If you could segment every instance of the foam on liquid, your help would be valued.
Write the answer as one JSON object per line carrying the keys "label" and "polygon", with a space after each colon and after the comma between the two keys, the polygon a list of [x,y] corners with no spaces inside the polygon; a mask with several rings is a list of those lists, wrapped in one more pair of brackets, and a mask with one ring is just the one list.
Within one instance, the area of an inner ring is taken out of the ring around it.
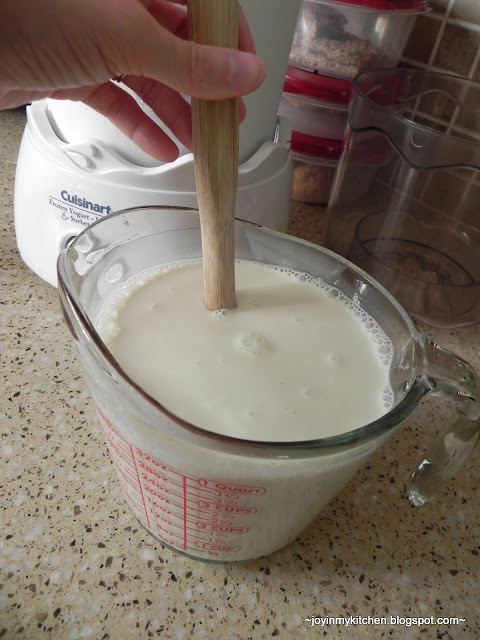
{"label": "foam on liquid", "polygon": [[203,278],[201,261],[180,262],[149,270],[123,283],[103,308],[97,320],[97,328],[103,340],[127,374],[168,409],[190,423],[221,434],[261,441],[291,441],[321,438],[343,433],[369,423],[388,411],[394,400],[388,377],[393,352],[391,342],[373,319],[339,291],[307,275],[287,269],[238,260],[236,264],[236,309],[209,312],[203,304]]}

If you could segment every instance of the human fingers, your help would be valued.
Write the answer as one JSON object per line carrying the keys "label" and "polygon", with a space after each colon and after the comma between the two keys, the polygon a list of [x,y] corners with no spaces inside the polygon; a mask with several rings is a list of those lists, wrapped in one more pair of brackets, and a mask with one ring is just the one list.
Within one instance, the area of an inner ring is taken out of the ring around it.
{"label": "human fingers", "polygon": [[206,99],[221,99],[239,96],[253,92],[262,83],[265,72],[263,64],[255,54],[205,45],[201,45],[179,39],[164,31],[157,41],[145,41],[143,51],[137,52],[140,70],[134,74],[153,78],[170,86],[180,92],[194,97]]}
{"label": "human fingers", "polygon": [[[197,44],[182,38],[186,20],[185,14],[178,14],[184,8],[164,0],[153,0],[148,10],[156,22],[156,28],[146,30],[142,37],[126,43],[125,54],[131,65],[129,69],[122,69],[121,71],[153,78],[168,85],[181,92],[195,97],[207,99],[219,99],[239,96],[252,92],[262,83],[265,71],[262,61],[251,51],[243,51]],[[254,45],[250,35],[242,35],[242,44],[251,49]],[[247,24],[243,16],[240,24]],[[242,34],[246,31],[243,26]]]}
{"label": "human fingers", "polygon": [[[177,146],[169,137],[143,110],[134,99],[120,86],[110,83],[95,87],[79,87],[74,89],[44,90],[33,91],[27,90],[20,90],[4,92],[0,91],[0,109],[14,108],[47,97],[57,99],[80,100],[107,118],[144,151],[153,157],[163,162],[174,161],[178,156]],[[181,96],[164,85],[142,78],[127,76],[124,80],[125,84],[141,98],[166,125],[179,141],[189,150],[193,149],[190,106]],[[246,111],[243,100],[239,99],[239,120],[243,121]]]}
{"label": "human fingers", "polygon": [[184,146],[191,150],[193,146],[192,136],[191,113],[190,105],[180,94],[167,86],[152,80],[136,76],[126,76],[123,80],[124,84],[132,90],[145,104],[149,106],[152,110]]}
{"label": "human fingers", "polygon": [[[165,132],[144,112],[135,99],[119,86],[110,82],[96,87],[81,87],[73,89],[45,90],[17,90],[5,92],[0,91],[0,109],[6,109],[15,108],[33,101],[49,97],[57,100],[67,100],[80,101],[104,116],[146,153],[163,162],[171,162],[178,157],[178,147]],[[166,96],[159,106],[154,104],[154,110],[161,119],[164,112],[162,107],[166,104],[172,113],[177,107],[182,116],[177,116],[174,122],[170,122],[170,128],[180,142],[185,145],[188,149],[192,149],[190,106],[176,93],[177,99],[173,96],[169,96],[170,103]],[[151,101],[146,93],[139,91],[145,95],[146,101]]]}
{"label": "human fingers", "polygon": [[[124,84],[132,90],[158,117],[187,149],[193,150],[191,111],[189,103],[177,92],[165,85],[142,77],[132,76],[126,76],[123,80]],[[246,114],[246,108],[243,100],[238,98],[239,122],[243,121]]]}
{"label": "human fingers", "polygon": [[[174,161],[178,156],[178,148],[170,138],[143,110],[132,96],[119,86],[111,82],[93,87],[80,87],[69,89],[45,90],[25,90],[21,89],[5,91],[0,89],[0,109],[11,109],[48,97],[58,100],[66,100],[81,101],[107,118],[129,138],[151,156],[165,162]],[[177,93],[165,86],[150,80],[131,76],[126,83],[159,117],[185,147],[192,150],[191,112],[189,104]]]}
{"label": "human fingers", "polygon": [[85,104],[103,115],[138,146],[149,155],[163,162],[170,162],[178,158],[178,147],[174,142],[143,110],[134,98],[119,86],[109,82],[97,87],[88,95],[81,98]]}

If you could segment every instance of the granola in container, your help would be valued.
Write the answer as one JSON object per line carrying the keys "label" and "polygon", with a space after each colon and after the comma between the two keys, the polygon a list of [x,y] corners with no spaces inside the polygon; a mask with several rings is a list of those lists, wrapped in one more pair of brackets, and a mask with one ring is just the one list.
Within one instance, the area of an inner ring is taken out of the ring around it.
{"label": "granola in container", "polygon": [[299,68],[341,78],[351,79],[363,71],[383,67],[395,67],[400,59],[418,14],[428,10],[427,0],[352,0],[348,2],[341,0],[303,0],[299,15],[293,40],[289,63]]}
{"label": "granola in container", "polygon": [[292,199],[299,202],[327,205],[336,170],[343,147],[343,141],[312,136],[293,131],[292,133],[291,148],[293,164],[293,176]]}

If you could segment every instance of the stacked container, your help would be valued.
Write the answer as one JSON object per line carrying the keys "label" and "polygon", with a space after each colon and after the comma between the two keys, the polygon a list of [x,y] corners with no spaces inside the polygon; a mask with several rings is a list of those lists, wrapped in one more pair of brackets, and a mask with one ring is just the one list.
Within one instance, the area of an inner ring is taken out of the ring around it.
{"label": "stacked container", "polygon": [[348,112],[349,85],[335,78],[310,72],[288,65],[284,88],[279,110],[280,115],[287,117],[292,125],[291,149],[293,162],[293,187],[292,196],[294,200],[312,203],[327,204],[337,164],[342,151]]}
{"label": "stacked container", "polygon": [[279,112],[290,119],[293,129],[291,146],[294,164],[293,198],[300,201],[323,204],[327,203],[337,164],[341,154],[348,129],[348,105],[352,79],[358,74],[368,70],[397,66],[418,14],[428,10],[427,0],[314,0],[303,0],[300,10],[293,40],[283,94]]}

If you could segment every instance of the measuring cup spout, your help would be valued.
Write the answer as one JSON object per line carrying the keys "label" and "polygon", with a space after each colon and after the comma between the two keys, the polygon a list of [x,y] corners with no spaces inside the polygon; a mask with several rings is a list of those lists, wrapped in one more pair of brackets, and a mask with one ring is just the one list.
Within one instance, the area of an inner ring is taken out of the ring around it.
{"label": "measuring cup spout", "polygon": [[432,499],[440,485],[454,476],[473,451],[480,438],[480,378],[472,367],[457,355],[431,342],[425,341],[425,372],[430,389],[429,394],[447,401],[455,407],[457,416],[453,423],[448,425],[441,431],[429,452],[412,475],[409,491],[409,498],[414,505],[419,506]]}

